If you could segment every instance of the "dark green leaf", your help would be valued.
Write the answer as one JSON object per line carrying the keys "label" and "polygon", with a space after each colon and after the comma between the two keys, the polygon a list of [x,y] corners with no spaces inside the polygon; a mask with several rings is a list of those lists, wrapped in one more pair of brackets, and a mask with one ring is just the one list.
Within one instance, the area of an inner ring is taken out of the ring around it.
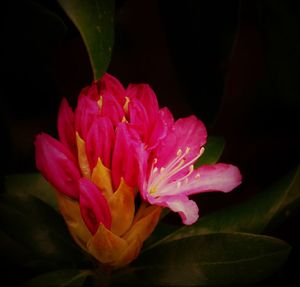
{"label": "dark green leaf", "polygon": [[38,173],[32,173],[28,174],[19,174],[6,176],[5,183],[5,187],[6,191],[10,194],[17,194],[20,196],[24,195],[25,196],[32,195],[38,198],[52,207],[57,210],[57,205],[54,188]]}
{"label": "dark green leaf", "polygon": [[68,269],[64,269],[62,270],[58,270],[40,275],[26,282],[27,283],[23,286],[30,287],[50,286],[63,287],[78,287],[83,286],[84,283],[87,277],[91,275],[91,272],[88,270]]}
{"label": "dark green leaf", "polygon": [[[25,260],[23,267],[25,269],[30,269],[37,273],[46,270],[51,270],[62,267],[67,268],[76,266],[83,263],[83,254],[79,248],[75,245],[68,232],[62,217],[49,206],[40,200],[32,196],[24,194],[2,194],[0,204],[0,229],[7,239],[7,246],[11,249],[4,251],[12,258],[16,259],[16,264],[29,253],[29,259]],[[18,250],[24,250],[20,254]]]}
{"label": "dark green leaf", "polygon": [[164,220],[160,220],[158,224],[155,229],[151,235],[145,242],[143,246],[144,250],[153,245],[157,242],[169,235],[174,233],[180,226],[178,225],[166,223]]}
{"label": "dark green leaf", "polygon": [[294,210],[299,207],[300,201],[300,167],[299,167],[272,186],[266,191],[256,195],[253,199],[247,201],[239,205],[219,211],[203,217],[195,224],[191,226],[185,226],[177,230],[149,247],[150,248],[167,241],[175,240],[180,238],[203,234],[218,232],[236,232],[261,233],[268,227],[269,228],[282,219],[292,215]]}
{"label": "dark green leaf", "polygon": [[217,233],[191,237],[173,241],[156,247],[142,254],[132,266],[127,269],[122,270],[115,274],[113,278],[113,283],[117,285],[121,282],[129,285],[174,286],[225,285],[231,285],[236,284],[241,285],[254,283],[267,278],[279,269],[288,257],[290,250],[289,245],[278,239],[266,236],[242,233]]}
{"label": "dark green leaf", "polygon": [[113,20],[114,16],[114,0],[88,0],[84,1],[78,0],[58,0],[58,1],[64,10],[77,27],[82,37],[87,49],[90,59],[95,80],[102,76],[107,69],[110,61],[112,50],[114,34]]}
{"label": "dark green leaf", "polygon": [[220,137],[213,136],[209,136],[205,147],[205,151],[203,154],[196,163],[194,167],[197,167],[204,164],[213,164],[217,162],[221,156],[225,146],[225,142],[224,138]]}
{"label": "dark green leaf", "polygon": [[17,268],[24,266],[24,264],[30,260],[31,256],[30,251],[22,244],[18,242],[12,238],[7,234],[1,230],[0,231],[0,243],[1,241],[0,248],[1,260],[5,263],[6,267],[12,267],[10,266],[19,267]]}

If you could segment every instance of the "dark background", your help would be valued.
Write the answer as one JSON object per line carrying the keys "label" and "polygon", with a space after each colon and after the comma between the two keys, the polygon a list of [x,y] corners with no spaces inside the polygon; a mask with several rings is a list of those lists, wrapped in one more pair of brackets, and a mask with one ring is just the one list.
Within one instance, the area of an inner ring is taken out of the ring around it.
{"label": "dark background", "polygon": [[[202,214],[242,201],[263,190],[298,164],[300,141],[299,133],[300,34],[299,18],[300,12],[295,1],[276,0],[262,1],[248,0],[210,1],[190,0],[182,1],[129,0],[116,2],[115,43],[111,63],[108,71],[119,79],[124,84],[139,82],[149,83],[155,91],[161,106],[168,106],[177,118],[194,114],[205,122],[211,134],[225,136],[226,146],[222,160],[239,166],[244,177],[243,185],[229,195],[211,194],[202,196],[200,206]],[[36,134],[43,131],[56,136],[56,120],[59,103],[64,96],[75,106],[77,97],[81,89],[92,82],[92,73],[85,47],[77,30],[55,1],[9,1],[2,5],[1,28],[1,126],[1,175],[35,171],[33,142]],[[270,283],[288,283],[297,278],[300,237],[298,233],[299,213],[273,234],[286,240],[293,246],[294,250],[288,262],[281,272],[271,279]]]}

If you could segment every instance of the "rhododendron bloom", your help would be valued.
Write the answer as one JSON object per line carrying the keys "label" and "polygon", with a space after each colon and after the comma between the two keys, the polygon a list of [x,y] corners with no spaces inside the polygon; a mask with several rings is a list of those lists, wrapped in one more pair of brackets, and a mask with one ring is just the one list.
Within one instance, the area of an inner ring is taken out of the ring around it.
{"label": "rhododendron bloom", "polygon": [[212,165],[204,165],[194,170],[194,164],[199,157],[204,153],[207,134],[204,124],[194,116],[180,119],[175,122],[170,114],[168,125],[168,132],[166,137],[162,143],[154,150],[150,154],[147,164],[142,171],[140,175],[140,188],[143,198],[152,204],[170,208],[171,210],[180,214],[184,224],[191,225],[198,219],[198,207],[196,203],[187,197],[193,194],[212,191],[218,191],[229,192],[241,183],[241,175],[237,167],[227,164],[220,163]]}
{"label": "rhododendron bloom", "polygon": [[[117,268],[130,263],[139,253],[143,243],[149,236],[157,224],[162,209],[157,206],[152,206],[144,202],[139,206],[135,206],[136,189],[138,180],[139,164],[139,158],[145,158],[144,142],[150,148],[156,144],[154,137],[138,122],[144,119],[138,116],[138,109],[146,109],[146,105],[152,105],[152,115],[143,114],[148,125],[153,127],[153,133],[162,136],[166,131],[163,121],[156,119],[160,117],[157,101],[154,94],[147,85],[132,85],[127,90],[114,78],[107,73],[103,78],[82,91],[79,97],[75,113],[64,98],[61,104],[58,119],[58,127],[59,141],[46,134],[39,134],[36,139],[36,163],[37,167],[48,181],[56,188],[58,204],[61,212],[75,241],[85,250],[101,262]],[[132,117],[132,124],[127,123]]]}
{"label": "rhododendron bloom", "polygon": [[[46,134],[39,134],[36,139],[36,161],[37,167],[48,181],[56,188],[59,208],[75,241],[87,252],[91,254],[99,261],[117,268],[130,263],[139,253],[143,243],[153,231],[158,222],[162,207],[167,207],[181,215],[184,224],[193,224],[198,218],[198,207],[188,196],[197,193],[211,191],[229,192],[241,183],[241,175],[236,167],[226,164],[209,165],[194,169],[194,163],[203,154],[207,136],[205,127],[202,122],[193,116],[174,121],[173,116],[167,108],[160,109],[155,94],[149,86],[144,84],[131,84],[125,89],[118,80],[107,74],[97,81],[81,91],[75,112],[64,98],[61,104],[58,117],[59,141]],[[141,204],[137,204],[136,197],[141,195]]]}

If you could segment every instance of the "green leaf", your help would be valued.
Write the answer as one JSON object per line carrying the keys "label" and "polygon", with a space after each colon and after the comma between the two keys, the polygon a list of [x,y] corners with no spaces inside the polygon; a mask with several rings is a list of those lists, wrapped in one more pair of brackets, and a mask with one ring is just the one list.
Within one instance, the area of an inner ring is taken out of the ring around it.
{"label": "green leaf", "polygon": [[217,162],[221,156],[225,146],[225,142],[224,138],[220,137],[213,136],[209,136],[207,140],[207,143],[205,147],[205,151],[203,154],[196,163],[194,167],[197,167],[204,164],[213,164]]}
{"label": "green leaf", "polygon": [[218,233],[216,234],[208,234],[181,239],[166,243],[144,253],[136,260],[132,266],[127,269],[122,270],[114,274],[113,282],[116,286],[122,282],[129,285],[170,286],[229,285],[237,284],[240,285],[255,283],[271,276],[274,272],[278,271],[288,257],[290,250],[290,246],[284,242],[278,239],[266,236],[242,233]]}
{"label": "green leaf", "polygon": [[78,287],[83,286],[83,285],[85,281],[88,276],[92,275],[92,273],[88,270],[68,269],[64,269],[62,270],[58,270],[51,272],[45,273],[34,278],[26,282],[27,283],[23,286],[30,287],[50,286],[63,287]]}
{"label": "green leaf", "polygon": [[219,232],[238,232],[261,233],[270,228],[276,226],[277,223],[292,215],[299,205],[300,203],[300,166],[297,169],[291,172],[272,186],[266,191],[256,195],[255,197],[243,203],[233,207],[225,209],[219,211],[200,218],[198,222],[191,226],[186,226],[182,227],[171,234],[163,238],[148,248],[152,248],[157,245],[161,244],[165,242],[196,235]]}
{"label": "green leaf", "polygon": [[5,253],[15,261],[16,266],[20,261],[25,263],[21,267],[26,270],[29,269],[36,273],[43,271],[51,270],[63,267],[68,268],[83,264],[84,260],[83,254],[73,241],[67,229],[62,217],[49,206],[40,200],[30,195],[22,194],[2,194],[0,200],[0,229],[2,234],[6,239],[9,250],[5,250],[1,249],[1,257]]}
{"label": "green leaf", "polygon": [[114,19],[114,0],[88,0],[84,1],[78,0],[57,0],[78,29],[83,39],[89,55],[94,75],[94,79],[100,78],[107,69],[110,61],[112,50],[114,35],[113,19]]}
{"label": "green leaf", "polygon": [[38,173],[30,173],[28,174],[19,174],[6,176],[5,181],[5,189],[8,193],[13,194],[17,194],[20,196],[24,195],[25,196],[32,195],[38,198],[52,207],[57,210],[58,209],[55,194],[55,189]]}

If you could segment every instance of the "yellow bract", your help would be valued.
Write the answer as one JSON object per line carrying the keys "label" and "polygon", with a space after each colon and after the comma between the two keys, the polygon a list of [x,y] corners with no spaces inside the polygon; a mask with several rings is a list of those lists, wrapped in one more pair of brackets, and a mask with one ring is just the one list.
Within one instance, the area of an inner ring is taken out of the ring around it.
{"label": "yellow bract", "polygon": [[121,236],[129,229],[131,225],[134,218],[135,208],[134,197],[134,193],[133,189],[126,184],[123,178],[122,178],[119,186],[117,190],[108,200],[109,205],[112,218],[112,222],[111,231],[117,235]]}
{"label": "yellow bract", "polygon": [[103,164],[100,158],[98,158],[98,161],[92,172],[92,176],[91,179],[101,191],[106,198],[109,199],[113,194],[113,189],[111,179],[111,171],[103,165]]}
{"label": "yellow bract", "polygon": [[89,167],[85,149],[85,143],[77,133],[76,135],[80,168],[84,176],[90,178],[92,182],[96,185],[105,197],[108,203],[110,209],[112,220],[111,230],[108,229],[101,223],[93,236],[86,226],[81,216],[80,209],[78,201],[73,200],[57,192],[58,205],[72,236],[78,245],[101,262],[115,268],[119,268],[128,264],[137,257],[140,252],[143,242],[147,239],[154,229],[158,222],[161,212],[161,208],[157,206],[151,206],[143,202],[137,212],[135,212],[135,193],[132,187],[128,186],[122,177],[120,184],[117,190],[113,192],[111,177],[111,171],[104,166],[100,158],[92,172]]}
{"label": "yellow bract", "polygon": [[85,177],[90,178],[91,174],[91,173],[88,160],[86,153],[86,146],[85,142],[80,136],[78,133],[79,132],[76,132],[76,136],[78,155],[78,159],[80,168],[82,173]]}
{"label": "yellow bract", "polygon": [[[66,222],[70,232],[77,244],[101,262],[117,268],[124,266],[128,264],[137,257],[140,252],[144,240],[147,239],[154,229],[158,222],[161,212],[161,208],[157,206],[142,207],[142,210],[138,212],[136,216],[127,216],[127,214],[133,214],[133,208],[131,203],[127,208],[125,203],[118,213],[117,208],[113,213],[113,220],[120,220],[120,223],[113,222],[112,231],[105,228],[103,224],[100,224],[96,233],[92,236],[82,219],[78,202],[58,193],[57,192],[57,197],[60,210]],[[122,202],[123,195],[119,195],[122,189],[119,187],[118,191],[115,192],[116,195],[114,205],[119,200]],[[127,227],[128,230],[125,234],[121,236],[114,233],[114,228],[119,233],[124,231]],[[127,217],[126,222],[122,227],[123,218]],[[127,186],[124,182],[119,185]]]}
{"label": "yellow bract", "polygon": [[59,208],[62,215],[75,242],[83,249],[88,252],[86,244],[92,236],[82,219],[78,202],[64,195],[59,192],[56,192],[56,196]]}

